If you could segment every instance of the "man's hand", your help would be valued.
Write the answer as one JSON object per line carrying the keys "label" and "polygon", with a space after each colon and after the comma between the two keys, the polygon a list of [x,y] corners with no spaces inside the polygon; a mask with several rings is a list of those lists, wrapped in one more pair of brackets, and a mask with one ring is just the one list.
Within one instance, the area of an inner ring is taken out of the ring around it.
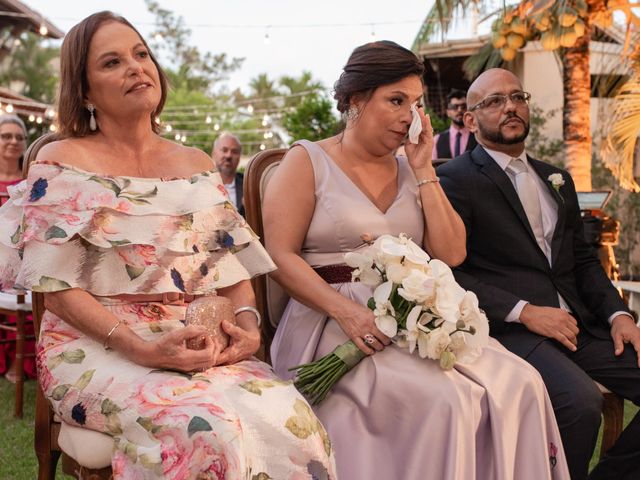
{"label": "man's hand", "polygon": [[551,307],[544,307],[527,304],[523,309],[519,317],[522,324],[526,326],[529,330],[543,336],[555,339],[571,351],[576,351],[577,347],[577,336],[579,332],[576,319],[566,311],[559,308]]}
{"label": "man's hand", "polygon": [[640,368],[640,330],[631,317],[627,315],[622,314],[617,316],[612,320],[611,335],[613,339],[615,351],[614,352],[616,356],[620,356],[624,352],[624,343],[631,343],[636,351],[638,358],[638,365]]}

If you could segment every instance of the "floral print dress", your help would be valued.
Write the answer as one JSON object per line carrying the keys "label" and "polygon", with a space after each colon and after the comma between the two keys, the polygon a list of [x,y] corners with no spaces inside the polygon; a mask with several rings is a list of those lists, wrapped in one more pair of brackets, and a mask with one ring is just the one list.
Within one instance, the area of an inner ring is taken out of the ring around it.
{"label": "floral print dress", "polygon": [[[106,176],[55,163],[32,164],[28,179],[10,189],[11,198],[0,211],[0,290],[13,292],[26,290],[50,292],[73,288],[83,288],[145,340],[184,327],[185,304],[135,303],[109,298],[121,294],[150,294],[174,292],[201,295],[275,269],[274,265],[245,221],[233,209],[216,172],[204,172],[188,178],[160,179]],[[335,479],[333,454],[327,434],[306,403],[289,382],[279,380],[268,365],[253,359],[191,375],[142,367],[107,349],[47,310],[43,317],[37,355],[40,384],[63,422],[109,434],[115,440],[112,464],[114,479]]]}

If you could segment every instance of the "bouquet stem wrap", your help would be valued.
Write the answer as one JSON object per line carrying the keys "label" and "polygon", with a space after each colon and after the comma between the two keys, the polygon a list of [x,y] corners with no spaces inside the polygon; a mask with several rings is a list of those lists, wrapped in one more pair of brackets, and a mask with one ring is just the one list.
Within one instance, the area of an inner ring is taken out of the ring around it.
{"label": "bouquet stem wrap", "polygon": [[295,387],[304,395],[305,395],[314,406],[323,401],[330,390],[343,376],[363,359],[366,355],[351,340],[337,347],[332,353],[331,353],[313,362],[291,368],[290,370],[296,370],[297,374],[294,383]]}

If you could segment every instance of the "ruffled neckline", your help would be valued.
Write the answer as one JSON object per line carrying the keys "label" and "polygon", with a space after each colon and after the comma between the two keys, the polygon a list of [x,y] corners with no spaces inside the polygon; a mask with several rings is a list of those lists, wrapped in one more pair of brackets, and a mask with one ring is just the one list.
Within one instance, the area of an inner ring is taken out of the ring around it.
{"label": "ruffled neckline", "polygon": [[40,162],[34,163],[31,168],[35,167],[39,165],[56,167],[74,172],[80,174],[88,176],[104,178],[115,178],[128,179],[138,181],[158,182],[181,181],[189,181],[199,177],[207,177],[219,172],[214,168],[205,171],[199,172],[189,176],[179,177],[147,177],[118,175],[113,175],[97,172],[93,172],[68,164],[62,162],[48,161]]}

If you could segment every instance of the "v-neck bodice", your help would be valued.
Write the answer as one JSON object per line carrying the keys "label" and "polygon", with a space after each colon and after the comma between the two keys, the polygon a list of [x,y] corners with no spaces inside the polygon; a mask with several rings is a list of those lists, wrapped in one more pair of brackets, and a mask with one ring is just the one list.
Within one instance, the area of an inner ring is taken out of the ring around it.
{"label": "v-neck bodice", "polygon": [[312,266],[319,266],[340,263],[344,263],[343,253],[355,250],[363,244],[362,235],[367,234],[374,239],[385,233],[395,235],[405,233],[421,244],[424,226],[424,221],[415,178],[405,157],[398,157],[397,195],[393,202],[385,212],[381,211],[355,184],[338,166],[320,146],[305,140],[295,142],[308,152],[313,167],[315,182],[315,210],[301,252],[303,258]]}

